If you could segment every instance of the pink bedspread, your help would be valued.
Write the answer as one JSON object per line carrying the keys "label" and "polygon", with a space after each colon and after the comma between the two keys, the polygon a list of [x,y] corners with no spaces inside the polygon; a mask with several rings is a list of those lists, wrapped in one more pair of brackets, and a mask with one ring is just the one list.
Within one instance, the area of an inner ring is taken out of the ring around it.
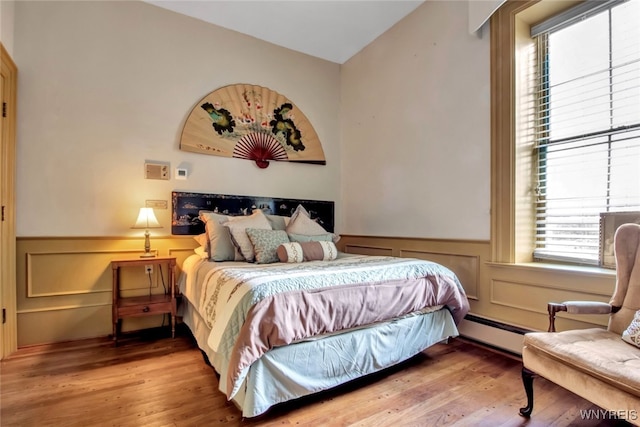
{"label": "pink bedspread", "polygon": [[[454,274],[440,266],[435,271],[431,268],[425,270],[429,273],[418,277],[413,277],[409,274],[399,274],[400,278],[351,283],[307,289],[297,289],[268,295],[253,305],[247,312],[230,355],[227,383],[228,398],[232,397],[250,365],[270,349],[320,335],[385,321],[435,306],[446,306],[457,325],[469,310],[468,299]],[[394,261],[389,269],[398,268],[398,259],[388,258]],[[419,260],[407,260],[419,263],[424,262]],[[387,257],[375,257],[382,261]],[[383,276],[389,276],[388,271]]]}

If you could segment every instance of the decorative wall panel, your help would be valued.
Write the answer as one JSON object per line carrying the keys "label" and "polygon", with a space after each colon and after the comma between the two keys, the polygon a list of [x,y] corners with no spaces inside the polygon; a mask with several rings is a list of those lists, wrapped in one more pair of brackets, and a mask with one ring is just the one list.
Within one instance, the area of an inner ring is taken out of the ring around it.
{"label": "decorative wall panel", "polygon": [[385,248],[368,246],[360,245],[345,245],[344,252],[348,253],[365,255],[380,256],[392,256],[393,252],[393,248]]}
{"label": "decorative wall panel", "polygon": [[467,293],[467,297],[471,299],[477,299],[480,270],[480,261],[478,256],[474,256],[431,252],[425,251],[405,250],[401,250],[401,257],[411,257],[423,259],[438,263],[454,271]]}
{"label": "decorative wall panel", "polygon": [[[554,289],[548,285],[513,281],[491,280],[491,303],[514,309],[527,311],[548,316],[547,307],[548,302],[560,302],[576,299],[576,293],[574,291]],[[584,323],[589,323],[593,325],[606,326],[608,320],[608,316],[587,315],[573,316],[562,313],[561,317],[566,317],[574,319]],[[577,299],[605,302],[608,302],[609,298],[604,296],[583,295]]]}
{"label": "decorative wall panel", "polygon": [[[134,255],[140,251],[128,250],[130,251],[98,251],[76,252],[26,252],[26,268],[27,294],[28,298],[102,292],[112,292],[110,261],[115,258]],[[73,277],[83,277],[81,281],[73,280]]]}

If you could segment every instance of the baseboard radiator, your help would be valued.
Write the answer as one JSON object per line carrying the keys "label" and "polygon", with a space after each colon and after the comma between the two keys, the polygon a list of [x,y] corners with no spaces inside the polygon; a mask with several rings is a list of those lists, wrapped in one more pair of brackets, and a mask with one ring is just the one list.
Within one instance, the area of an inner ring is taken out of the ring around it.
{"label": "baseboard radiator", "polygon": [[463,320],[458,327],[461,337],[476,341],[503,351],[505,351],[514,355],[521,356],[523,341],[523,335],[531,330],[525,329],[474,315],[468,314]]}

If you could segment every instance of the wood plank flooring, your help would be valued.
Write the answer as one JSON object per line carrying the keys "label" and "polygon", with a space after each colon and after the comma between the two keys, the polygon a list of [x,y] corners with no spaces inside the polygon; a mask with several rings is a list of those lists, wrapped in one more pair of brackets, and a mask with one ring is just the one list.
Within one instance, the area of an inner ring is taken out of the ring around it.
{"label": "wood plank flooring", "polygon": [[16,426],[264,426],[286,425],[307,426],[557,426],[628,426],[621,420],[581,420],[580,410],[599,410],[596,406],[541,378],[534,380],[536,400],[532,417],[529,421],[518,415],[518,408],[526,403],[520,377],[521,362],[516,358],[461,339],[454,339],[448,344],[438,344],[399,366],[329,391],[277,406],[258,418],[243,419],[239,410],[218,391],[218,379],[213,370],[206,364],[188,332],[180,330],[175,339],[158,337],[153,335],[125,337],[117,348],[106,338],[22,349],[0,363],[0,423],[3,427]]}

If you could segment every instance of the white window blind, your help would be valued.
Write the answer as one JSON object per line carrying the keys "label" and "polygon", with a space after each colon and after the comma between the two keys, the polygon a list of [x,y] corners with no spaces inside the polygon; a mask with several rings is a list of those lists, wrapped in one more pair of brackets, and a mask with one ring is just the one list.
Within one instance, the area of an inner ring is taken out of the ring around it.
{"label": "white window blind", "polygon": [[554,260],[588,264],[598,264],[600,212],[640,211],[640,0],[603,2],[590,1],[562,15],[533,28],[532,33],[536,41],[538,59],[535,130],[537,166],[536,188],[536,238],[535,259]]}

